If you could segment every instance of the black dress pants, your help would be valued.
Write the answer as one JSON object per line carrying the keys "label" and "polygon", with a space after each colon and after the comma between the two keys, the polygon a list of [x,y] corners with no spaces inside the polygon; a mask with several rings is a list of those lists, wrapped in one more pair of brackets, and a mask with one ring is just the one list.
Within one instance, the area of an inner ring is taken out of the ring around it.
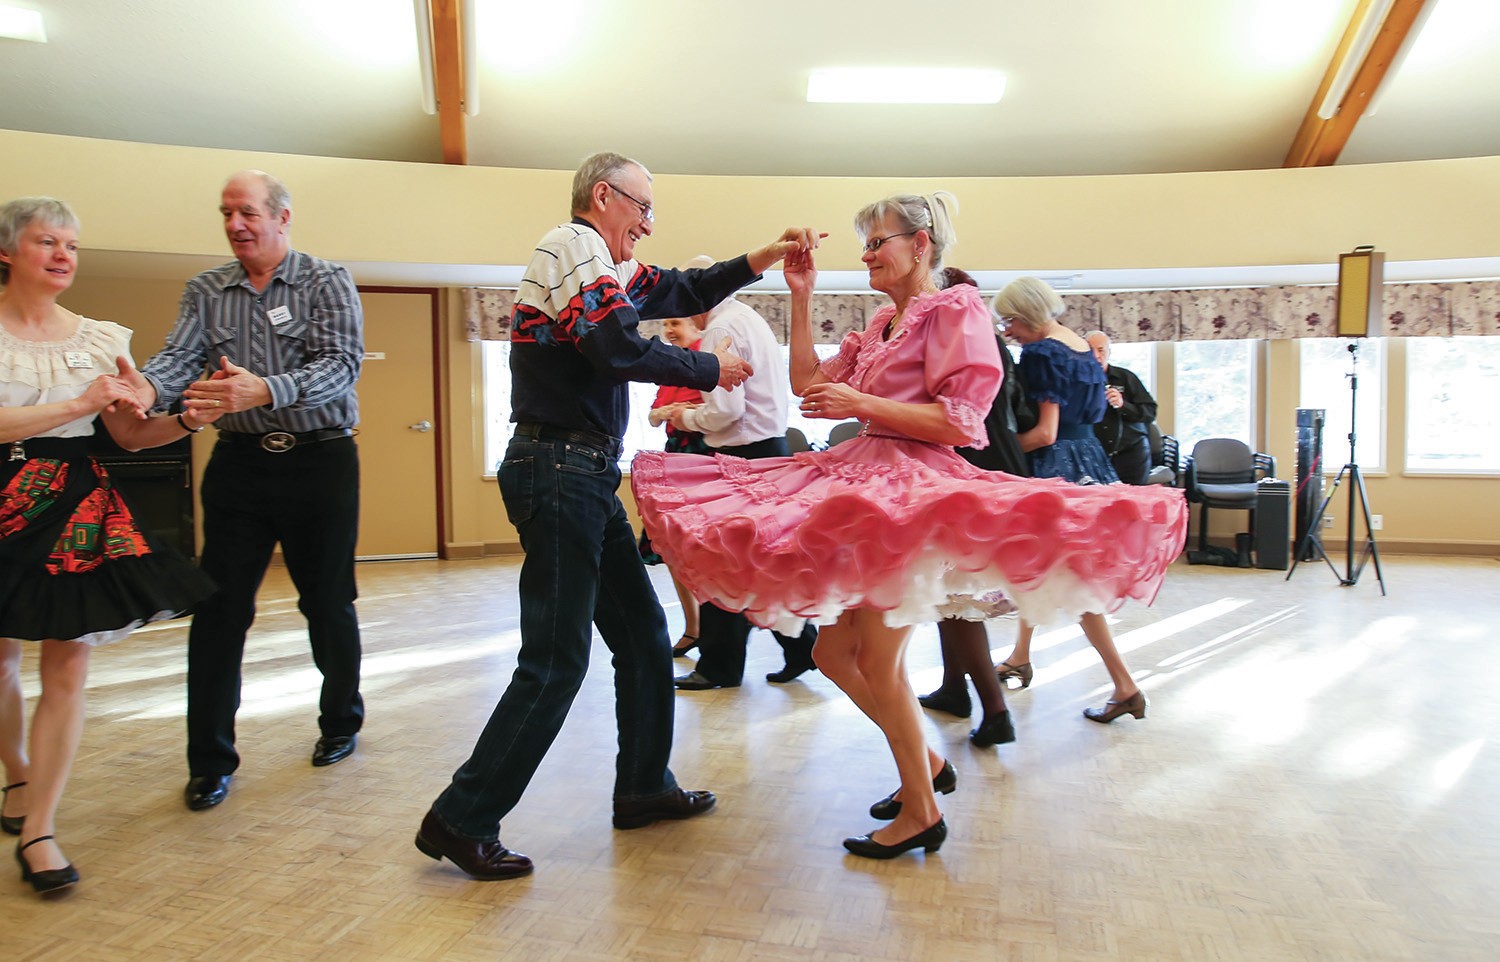
{"label": "black dress pants", "polygon": [[256,596],[276,544],[280,543],[288,572],[299,594],[298,608],[306,620],[314,663],[322,674],[319,727],[324,736],[347,736],[360,731],[364,712],[359,687],[361,648],[355,605],[354,555],[359,517],[359,468],[357,447],[351,437],[298,445],[287,452],[268,452],[252,444],[222,440],[216,446],[203,478],[204,544],[200,567],[218,586],[218,591],[195,608],[188,643],[187,714],[189,772],[194,776],[232,774],[240,763],[235,747],[235,717],[240,703],[242,661],[246,634],[254,619]]}
{"label": "black dress pants", "polygon": [[1127,437],[1120,450],[1110,458],[1122,482],[1135,485],[1145,485],[1150,471],[1150,445],[1148,437],[1144,435],[1132,435]]}
{"label": "black dress pants", "polygon": [[[694,668],[698,673],[719,685],[732,686],[742,683],[746,659],[749,634],[753,626],[742,613],[727,611],[711,603],[704,603],[700,610],[699,648],[700,657]],[[784,651],[786,665],[795,667],[813,666],[812,649],[817,637],[816,627],[809,623],[797,637],[771,632]],[[714,449],[714,453],[733,455],[751,460],[770,457],[784,457],[790,455],[786,440],[783,436],[748,444]]]}

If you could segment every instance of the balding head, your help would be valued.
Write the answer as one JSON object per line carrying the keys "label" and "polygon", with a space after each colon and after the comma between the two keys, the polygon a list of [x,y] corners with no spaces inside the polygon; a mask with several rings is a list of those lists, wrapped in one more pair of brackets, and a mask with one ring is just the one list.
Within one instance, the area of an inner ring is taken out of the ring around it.
{"label": "balding head", "polygon": [[1107,370],[1109,365],[1110,347],[1110,339],[1104,332],[1097,330],[1087,333],[1085,339],[1102,367]]}

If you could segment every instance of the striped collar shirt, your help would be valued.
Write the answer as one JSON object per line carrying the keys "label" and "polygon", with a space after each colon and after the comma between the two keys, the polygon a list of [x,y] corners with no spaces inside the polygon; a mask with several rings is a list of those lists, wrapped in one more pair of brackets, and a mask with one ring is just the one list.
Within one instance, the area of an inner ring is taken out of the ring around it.
{"label": "striped collar shirt", "polygon": [[224,431],[249,433],[294,432],[355,427],[359,417],[355,389],[364,356],[362,311],[354,281],[345,267],[291,249],[263,291],[256,291],[238,260],[199,274],[187,283],[180,303],[178,319],[163,348],[141,370],[157,389],[157,409],[165,410],[179,400],[185,388],[217,367],[221,355],[265,379],[272,395],[272,403],[248,411],[226,414],[215,425]]}

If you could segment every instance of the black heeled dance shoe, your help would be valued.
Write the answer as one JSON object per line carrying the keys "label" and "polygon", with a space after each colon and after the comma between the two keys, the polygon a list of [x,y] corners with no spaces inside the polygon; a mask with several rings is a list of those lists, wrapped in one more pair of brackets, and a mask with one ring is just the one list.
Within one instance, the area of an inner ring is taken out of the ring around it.
{"label": "black heeled dance shoe", "polygon": [[1129,714],[1138,719],[1144,719],[1149,704],[1143,692],[1138,690],[1135,694],[1121,701],[1108,700],[1103,708],[1088,708],[1083,710],[1084,717],[1095,722],[1107,724],[1123,714]]}
{"label": "black heeled dance shoe", "polygon": [[972,703],[966,686],[960,690],[951,690],[940,688],[926,695],[919,696],[918,701],[922,708],[930,710],[941,711],[962,718],[970,717],[972,710]]}
{"label": "black heeled dance shoe", "polygon": [[1016,738],[1010,711],[1006,710],[992,715],[986,714],[980,725],[969,733],[971,743],[980,747],[985,747],[1014,742]]}
{"label": "black heeled dance shoe", "polygon": [[[869,814],[873,818],[886,821],[895,819],[901,813],[902,803],[894,797],[896,793],[894,792],[870,806]],[[950,761],[945,761],[941,770],[933,779],[933,789],[936,794],[951,794],[956,788],[956,771]]]}
{"label": "black heeled dance shoe", "polygon": [[673,658],[684,657],[695,648],[699,646],[698,637],[684,633],[679,639],[679,645],[681,641],[686,640],[690,642],[687,646],[674,646],[672,650]]}
{"label": "black heeled dance shoe", "polygon": [[3,799],[12,790],[26,786],[28,782],[22,781],[0,788],[0,830],[7,834],[14,835],[20,835],[24,822],[25,816],[9,816],[3,815]]}
{"label": "black heeled dance shoe", "polygon": [[80,879],[79,873],[71,863],[59,869],[36,871],[31,870],[23,854],[26,849],[43,841],[54,840],[54,835],[45,835],[23,844],[18,844],[16,850],[16,858],[21,868],[21,881],[30,883],[37,894],[43,894],[71,886],[78,883]]}
{"label": "black heeled dance shoe", "polygon": [[891,859],[913,849],[920,848],[929,853],[938,851],[946,839],[947,831],[945,820],[940,816],[939,820],[931,827],[903,841],[891,845],[887,845],[877,842],[869,835],[847,838],[842,842],[848,851],[858,856],[875,859]]}
{"label": "black heeled dance shoe", "polygon": [[[1030,687],[1033,677],[1033,670],[1030,662],[1014,665],[1003,661],[995,668],[998,679],[1003,686],[1010,690],[1017,690]],[[1010,685],[1011,680],[1019,681],[1018,685]]]}

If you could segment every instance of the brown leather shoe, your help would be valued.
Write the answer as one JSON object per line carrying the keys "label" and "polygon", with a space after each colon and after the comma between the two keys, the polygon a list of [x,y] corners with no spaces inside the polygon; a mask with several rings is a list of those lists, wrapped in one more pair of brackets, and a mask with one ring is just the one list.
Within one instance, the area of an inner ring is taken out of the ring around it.
{"label": "brown leather shoe", "polygon": [[614,804],[613,824],[616,829],[626,830],[644,827],[661,820],[690,818],[704,813],[712,809],[716,803],[716,796],[711,791],[686,791],[679,788],[665,795],[646,799],[615,799]]}
{"label": "brown leather shoe", "polygon": [[467,874],[478,880],[505,880],[530,874],[533,870],[533,863],[527,856],[507,849],[498,840],[484,841],[465,838],[450,831],[430,809],[425,816],[415,839],[415,845],[424,854],[438,861],[445,857]]}

